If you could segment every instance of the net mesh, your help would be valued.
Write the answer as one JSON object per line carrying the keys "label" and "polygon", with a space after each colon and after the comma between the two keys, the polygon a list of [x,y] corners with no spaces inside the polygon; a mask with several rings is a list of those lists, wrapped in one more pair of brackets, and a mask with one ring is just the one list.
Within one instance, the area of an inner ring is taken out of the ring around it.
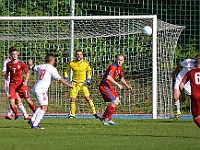
{"label": "net mesh", "polygon": [[[124,71],[125,77],[127,81],[133,88],[133,94],[125,88],[120,91],[116,89],[120,97],[121,103],[116,112],[118,114],[133,114],[137,115],[152,114],[152,67],[156,67],[156,66],[152,66],[152,37],[143,35],[142,32],[142,28],[147,25],[152,26],[152,19],[129,19],[125,20],[121,19],[116,19],[114,20],[74,20],[74,35],[75,39],[74,44],[74,49],[82,49],[84,52],[84,59],[89,61],[93,70],[92,84],[89,88],[91,96],[94,102],[98,113],[102,113],[105,109],[105,104],[102,99],[98,87],[99,83],[106,69],[111,62],[114,61],[116,55],[120,53],[125,56]],[[67,64],[70,60],[70,20],[40,20],[4,21],[0,21],[0,46],[2,50],[1,57],[1,63],[7,56],[7,51],[10,46],[15,45],[20,48],[20,58],[26,62],[29,58],[35,59],[36,65],[44,62],[44,57],[47,52],[53,52],[56,56],[56,66],[62,76]],[[172,84],[171,73],[173,66],[174,51],[180,34],[184,27],[171,24],[162,21],[158,19],[157,46],[157,75],[158,75],[157,82],[158,90],[157,92],[158,100],[157,104],[158,116],[163,117],[167,117],[171,116],[173,112],[172,107]],[[68,94],[68,89],[57,81],[53,81],[49,90],[49,113],[67,113],[69,107],[68,103],[69,99]],[[82,114],[86,114],[91,113],[87,103],[81,95],[79,95],[76,102],[77,106],[77,113]],[[29,83],[29,87],[30,93],[36,81],[36,73],[32,73]],[[0,103],[1,107],[1,114],[6,113],[9,105],[3,99]],[[6,94],[2,91],[2,98],[7,99]],[[31,98],[37,103],[35,99],[31,93]]]}

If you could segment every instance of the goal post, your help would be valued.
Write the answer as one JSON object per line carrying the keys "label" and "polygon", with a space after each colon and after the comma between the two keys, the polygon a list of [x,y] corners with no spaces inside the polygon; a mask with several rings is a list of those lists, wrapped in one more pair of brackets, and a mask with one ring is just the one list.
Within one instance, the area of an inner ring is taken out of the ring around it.
{"label": "goal post", "polygon": [[[102,113],[105,108],[98,90],[98,84],[106,68],[112,59],[113,61],[116,54],[121,53],[125,55],[125,77],[134,88],[134,94],[130,95],[130,91],[124,89],[124,91],[119,91],[122,107],[117,114],[128,114],[130,115],[151,114],[153,119],[160,117],[168,117],[173,114],[172,105],[172,81],[170,77],[170,72],[173,66],[174,51],[179,37],[182,31],[185,27],[167,23],[158,19],[156,15],[135,15],[131,16],[49,16],[40,16],[0,17],[0,30],[2,34],[0,36],[0,46],[4,51],[2,54],[4,59],[7,53],[8,47],[14,44],[18,46],[21,51],[21,59],[25,61],[31,56],[37,63],[41,63],[45,53],[49,51],[55,52],[57,56],[56,61],[59,72],[62,76],[67,63],[69,63],[70,59],[73,55],[73,51],[69,52],[71,35],[70,32],[70,20],[74,21],[73,47],[76,49],[81,48],[84,52],[84,58],[90,61],[93,69],[94,78],[94,86],[90,87],[93,95],[93,99],[98,98],[94,102],[99,113]],[[68,92],[64,87],[55,81],[51,87],[49,92],[52,102],[50,100],[50,112],[66,112],[68,105],[64,100],[69,98],[64,93]],[[81,104],[83,100],[80,95],[78,102],[78,113],[84,112],[84,114],[89,112],[86,104]],[[142,28],[147,25],[152,27],[153,31],[152,36],[146,36],[142,34]],[[31,82],[34,83],[36,78],[34,73]],[[145,108],[151,103],[151,107]],[[0,105],[5,107],[5,104]]]}

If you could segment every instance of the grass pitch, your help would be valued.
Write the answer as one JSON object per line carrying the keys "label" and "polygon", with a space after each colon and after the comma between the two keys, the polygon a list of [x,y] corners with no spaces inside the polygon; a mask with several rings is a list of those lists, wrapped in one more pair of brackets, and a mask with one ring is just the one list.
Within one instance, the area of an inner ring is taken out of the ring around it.
{"label": "grass pitch", "polygon": [[39,130],[31,129],[27,122],[22,119],[15,121],[6,120],[2,118],[0,120],[0,149],[3,150],[192,150],[199,149],[200,134],[200,130],[195,124],[192,120],[181,120],[175,121],[171,119],[160,120],[142,119],[114,119],[118,124],[117,126],[113,126],[107,127],[103,126],[101,122],[97,119],[87,119],[77,118],[73,119],[63,118],[46,118],[41,121],[40,126],[45,128],[45,130]]}

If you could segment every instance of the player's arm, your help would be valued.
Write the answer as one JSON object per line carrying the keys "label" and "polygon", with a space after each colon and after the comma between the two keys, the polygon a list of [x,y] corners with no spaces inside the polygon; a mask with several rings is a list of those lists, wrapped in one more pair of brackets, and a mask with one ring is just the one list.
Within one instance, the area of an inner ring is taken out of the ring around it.
{"label": "player's arm", "polygon": [[6,74],[6,72],[2,72],[2,76],[3,78]]}
{"label": "player's arm", "polygon": [[122,89],[123,88],[122,85],[121,85],[117,82],[115,81],[111,75],[109,75],[107,76],[107,80],[108,80],[114,84],[114,85],[118,86],[119,89]]}
{"label": "player's arm", "polygon": [[30,75],[28,68],[24,62],[23,65],[23,69],[26,76],[25,75],[24,85],[27,86],[28,84],[28,82]]}
{"label": "player's arm", "polygon": [[68,65],[64,72],[64,78],[66,81],[67,83],[68,81],[68,75],[71,69],[71,65],[69,63]]}
{"label": "player's arm", "polygon": [[124,85],[129,89],[132,90],[132,87],[128,85],[125,79],[124,78],[123,76],[121,79],[121,81],[123,84]]}
{"label": "player's arm", "polygon": [[90,65],[88,65],[87,70],[87,77],[86,84],[89,85],[91,84],[91,78],[92,74]]}
{"label": "player's arm", "polygon": [[73,89],[73,86],[67,82],[64,78],[60,78],[60,80],[59,81],[65,85]]}
{"label": "player's arm", "polygon": [[176,73],[180,70],[181,66],[179,63],[177,66],[173,71],[171,76],[174,77],[175,77]]}
{"label": "player's arm", "polygon": [[189,80],[188,75],[188,71],[183,78],[179,86],[180,88],[180,90],[182,90],[184,86]]}

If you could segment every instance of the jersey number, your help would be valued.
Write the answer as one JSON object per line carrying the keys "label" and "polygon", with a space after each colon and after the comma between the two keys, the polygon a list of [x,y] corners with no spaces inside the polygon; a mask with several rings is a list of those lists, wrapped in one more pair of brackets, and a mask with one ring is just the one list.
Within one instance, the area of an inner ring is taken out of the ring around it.
{"label": "jersey number", "polygon": [[198,73],[195,73],[195,82],[198,86],[200,83],[200,72],[196,72]]}
{"label": "jersey number", "polygon": [[40,71],[40,77],[39,77],[41,81],[43,79],[46,72],[45,68],[44,71],[42,68]]}

